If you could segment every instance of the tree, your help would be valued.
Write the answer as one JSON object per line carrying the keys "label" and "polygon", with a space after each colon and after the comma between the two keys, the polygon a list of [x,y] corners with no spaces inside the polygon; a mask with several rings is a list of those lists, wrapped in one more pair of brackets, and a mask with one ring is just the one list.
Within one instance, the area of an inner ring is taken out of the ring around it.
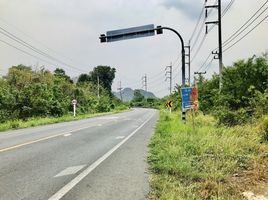
{"label": "tree", "polygon": [[56,68],[56,70],[54,70],[54,75],[59,78],[61,78],[71,83],[73,83],[73,80],[67,75],[66,74],[64,70],[60,68]]}
{"label": "tree", "polygon": [[98,83],[98,78],[99,80],[100,86],[101,84],[103,88],[108,91],[111,96],[112,94],[112,89],[111,89],[113,81],[115,77],[115,75],[116,69],[109,66],[98,66],[94,68],[92,72],[90,72],[90,78],[93,83],[97,85]]}
{"label": "tree", "polygon": [[134,90],[134,93],[133,102],[141,102],[146,98],[141,94],[140,90]]}
{"label": "tree", "polygon": [[81,74],[78,79],[77,83],[80,84],[87,83],[91,81],[91,79],[90,75],[86,74]]}

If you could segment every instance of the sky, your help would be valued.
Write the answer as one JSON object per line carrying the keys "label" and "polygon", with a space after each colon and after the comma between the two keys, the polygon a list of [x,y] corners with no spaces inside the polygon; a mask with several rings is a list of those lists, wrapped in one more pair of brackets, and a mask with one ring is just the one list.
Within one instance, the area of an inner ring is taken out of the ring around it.
{"label": "sky", "polygon": [[[9,67],[20,64],[31,66],[35,69],[45,68],[52,71],[57,67],[64,69],[69,76],[75,77],[82,73],[87,73],[99,65],[106,65],[116,68],[116,76],[112,90],[117,91],[119,80],[123,88],[128,87],[139,90],[142,86],[142,78],[146,73],[148,82],[148,90],[154,93],[158,98],[169,94],[169,82],[165,80],[165,68],[172,63],[173,67],[173,86],[181,83],[181,44],[179,38],[172,32],[165,30],[163,34],[155,36],[109,43],[100,43],[99,36],[107,31],[150,24],[166,26],[176,29],[181,35],[187,45],[191,37],[204,5],[204,0],[99,0],[0,0],[0,74],[5,76]],[[242,40],[223,54],[223,60],[224,66],[230,66],[235,61],[248,58],[254,55],[260,55],[268,50],[268,19]],[[222,35],[224,41],[241,27],[260,7],[267,0],[236,0],[222,19]],[[207,34],[204,42],[197,54],[198,47],[205,34],[205,28],[202,24],[204,14],[202,14],[201,22],[191,41],[193,47],[191,55],[194,59],[191,63],[192,74],[200,68],[212,50],[218,47],[217,25]],[[42,52],[50,56],[50,58],[45,57],[7,37],[5,30]],[[206,78],[210,78],[213,73],[218,73],[218,60],[213,60],[210,65],[206,65],[200,70],[207,70]],[[217,9],[212,9],[206,21],[217,21]],[[262,15],[243,33],[246,33],[268,14],[265,10]],[[223,11],[231,0],[222,0]],[[215,0],[208,0],[207,5],[215,4]]]}

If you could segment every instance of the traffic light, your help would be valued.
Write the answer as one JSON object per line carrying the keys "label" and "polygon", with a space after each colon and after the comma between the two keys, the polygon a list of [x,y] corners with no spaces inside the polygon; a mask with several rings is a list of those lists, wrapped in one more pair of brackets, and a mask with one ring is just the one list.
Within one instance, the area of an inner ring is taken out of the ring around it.
{"label": "traffic light", "polygon": [[163,34],[163,30],[161,26],[157,26],[156,32],[158,33],[156,34]]}

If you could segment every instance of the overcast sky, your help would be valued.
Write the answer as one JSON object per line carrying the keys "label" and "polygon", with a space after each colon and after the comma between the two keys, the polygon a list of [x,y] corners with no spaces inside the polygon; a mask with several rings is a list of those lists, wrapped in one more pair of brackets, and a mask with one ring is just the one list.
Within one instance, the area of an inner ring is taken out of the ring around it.
{"label": "overcast sky", "polygon": [[[173,84],[181,83],[181,72],[180,57],[181,47],[180,42],[176,35],[166,30],[163,35],[110,43],[100,43],[98,38],[101,33],[112,30],[150,24],[172,27],[179,32],[187,44],[194,29],[205,0],[83,0],[0,0],[0,27],[42,51],[69,65],[64,65],[44,57],[24,47],[0,33],[0,39],[42,59],[29,56],[0,41],[0,74],[5,74],[10,66],[21,64],[29,65],[35,68],[43,66],[51,71],[58,67],[65,69],[68,75],[74,77],[92,70],[96,65],[108,65],[117,69],[116,76],[113,86],[114,91],[118,86],[118,82],[122,80],[122,87],[141,88],[142,76],[147,73],[148,79],[148,89],[160,97],[168,94],[168,82],[165,82],[165,67],[173,62],[174,77]],[[268,20],[263,23],[244,39],[224,54],[224,65],[228,66],[238,59],[247,58],[255,54],[259,55],[268,50]],[[223,19],[223,41],[240,27],[249,17],[253,15],[266,0],[236,0]],[[201,50],[192,63],[192,71],[196,71],[202,64],[211,50],[217,47],[217,25],[208,35]],[[208,69],[207,77],[218,70],[218,63],[216,59]],[[204,34],[204,28],[191,54],[194,55]],[[216,10],[210,14],[209,20],[216,20]],[[267,15],[266,11],[251,27]],[[223,9],[231,0],[223,0]],[[216,1],[208,0],[208,6]]]}

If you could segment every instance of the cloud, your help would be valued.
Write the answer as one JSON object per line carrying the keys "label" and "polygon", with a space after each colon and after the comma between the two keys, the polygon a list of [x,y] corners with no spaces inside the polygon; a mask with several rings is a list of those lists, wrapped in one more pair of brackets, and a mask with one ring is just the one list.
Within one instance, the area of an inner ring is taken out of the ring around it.
{"label": "cloud", "polygon": [[196,19],[200,13],[201,7],[202,7],[202,3],[198,0],[193,1],[185,0],[165,0],[160,4],[163,6],[168,9],[172,9],[173,8],[178,10],[179,11],[180,11],[188,17],[192,19]]}

